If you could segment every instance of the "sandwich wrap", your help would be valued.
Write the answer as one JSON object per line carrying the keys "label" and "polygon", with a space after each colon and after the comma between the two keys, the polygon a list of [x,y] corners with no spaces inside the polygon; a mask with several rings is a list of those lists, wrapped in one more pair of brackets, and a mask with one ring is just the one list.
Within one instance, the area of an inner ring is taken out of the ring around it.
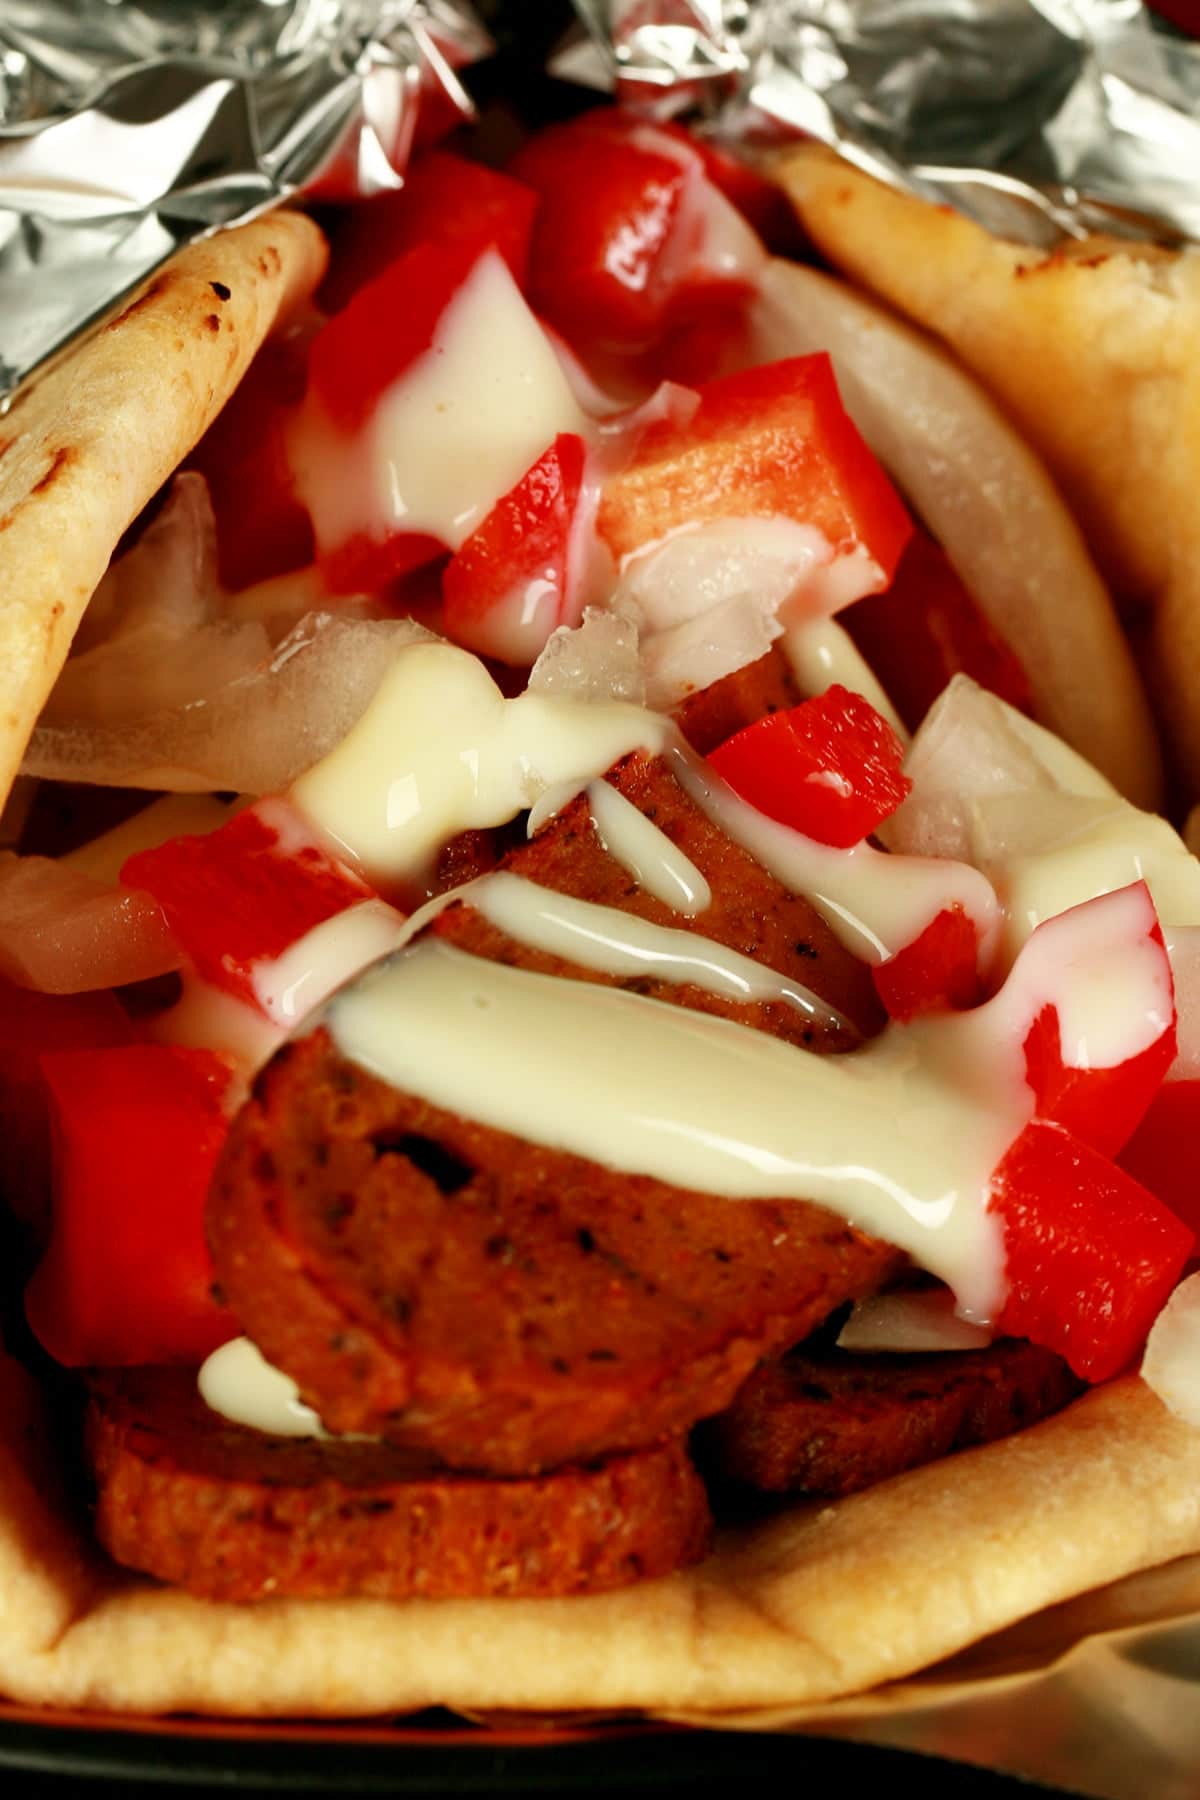
{"label": "sandwich wrap", "polygon": [[[798,1707],[898,1678],[1046,1605],[1200,1547],[1200,1440],[1132,1376],[1091,1393],[1062,1415],[1011,1440],[932,1466],[840,1504],[793,1507],[772,1523],[726,1534],[699,1569],[615,1595],[548,1601],[266,1603],[251,1610],[200,1602],[115,1570],[89,1545],[83,1503],[62,1481],[54,1413],[25,1373],[5,1362],[0,1442],[0,1685],[15,1701],[128,1710],[355,1716],[440,1702],[460,1707],[692,1709],[713,1716],[733,1708]],[[8,550],[1,617],[15,650],[5,663],[6,785],[82,610],[122,533],[217,411],[271,320],[318,278],[323,254],[315,231],[299,218],[281,215],[188,252],[114,323],[19,399],[0,523]],[[229,289],[238,324],[223,325],[213,286]]]}
{"label": "sandwich wrap", "polygon": [[[53,1407],[24,1371],[6,1359],[0,1432],[0,1688],[15,1701],[60,1706],[256,1715],[364,1715],[441,1703],[460,1708],[697,1710],[807,1706],[907,1675],[1042,1607],[1200,1547],[1200,1434],[1175,1419],[1133,1375],[1092,1391],[1059,1416],[1013,1438],[927,1467],[839,1503],[792,1506],[771,1522],[723,1532],[712,1555],[695,1569],[614,1594],[553,1600],[267,1602],[247,1608],[203,1602],[115,1569],[89,1542],[84,1501],[65,1481]],[[88,594],[124,530],[221,405],[271,321],[310,287],[324,265],[320,236],[305,219],[284,213],[185,252],[117,321],[29,391],[14,413],[1,529],[22,552],[7,559],[3,628],[26,655],[5,663],[6,770],[11,774]]]}

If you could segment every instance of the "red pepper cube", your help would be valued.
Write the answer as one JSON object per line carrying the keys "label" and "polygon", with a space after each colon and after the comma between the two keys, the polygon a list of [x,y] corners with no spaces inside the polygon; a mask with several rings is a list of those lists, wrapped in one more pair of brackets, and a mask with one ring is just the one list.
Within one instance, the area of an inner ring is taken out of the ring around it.
{"label": "red pepper cube", "polygon": [[979,940],[976,926],[959,903],[940,911],[914,941],[872,970],[875,988],[891,1020],[904,1021],[934,1011],[964,1010],[977,1004],[984,995],[978,967]]}
{"label": "red pepper cube", "polygon": [[640,351],[652,344],[664,323],[673,285],[668,256],[689,183],[697,178],[692,156],[671,142],[659,149],[633,139],[626,130],[609,131],[603,122],[611,115],[598,114],[541,131],[511,160],[508,171],[537,192],[541,201],[531,248],[529,290],[532,303],[571,343],[590,350]]}
{"label": "red pepper cube", "polygon": [[739,732],[709,754],[708,762],[736,792],[765,814],[825,844],[846,848],[861,841],[895,810],[912,788],[902,770],[903,748],[891,727],[863,697],[835,684],[823,694],[784,712],[774,713]]}
{"label": "red pepper cube", "polygon": [[1200,1232],[1200,1079],[1169,1080],[1160,1087],[1133,1134],[1124,1145],[1118,1159],[1122,1170],[1152,1192],[1192,1229]]}
{"label": "red pepper cube", "polygon": [[1037,1096],[1037,1116],[1055,1121],[1104,1155],[1115,1158],[1136,1130],[1163,1084],[1163,1079],[1176,1054],[1176,1034],[1173,1024],[1139,1053],[1110,1068],[1073,1068],[1062,1060],[1058,1015],[1050,1004],[1039,1013],[1025,1041],[1026,1080]]}
{"label": "red pepper cube", "polygon": [[133,1043],[135,1035],[130,1019],[111,992],[94,992],[67,996],[46,994],[0,982],[0,1191],[13,1212],[41,1238],[47,1230],[50,1171],[50,1135],[47,1091],[41,1067],[41,1053],[108,1048]]}
{"label": "red pepper cube", "polygon": [[[316,926],[354,904],[373,897],[373,890],[351,869],[315,843],[303,841],[303,824],[280,801],[243,811],[218,830],[202,836],[184,835],[129,858],[120,873],[124,885],[147,890],[158,900],[182,949],[202,979],[255,1004],[254,965],[274,959]],[[283,837],[271,813],[289,835]]]}
{"label": "red pepper cube", "polygon": [[582,484],[586,451],[581,437],[563,432],[509,493],[505,494],[445,568],[443,579],[446,630],[454,640],[468,648],[518,666],[532,665],[551,632],[560,624],[576,622],[569,614],[571,537]]}
{"label": "red pepper cube", "polygon": [[190,460],[208,482],[217,528],[218,557],[222,581],[235,591],[311,563],[316,553],[310,517],[296,490],[287,448],[287,432],[304,394],[307,378],[308,338],[296,333],[264,344],[241,383],[196,448]]}
{"label": "red pepper cube", "polygon": [[844,409],[828,356],[821,353],[785,360],[723,377],[700,388],[700,404],[686,424],[666,419],[647,427],[630,462],[606,481],[599,506],[598,528],[616,557],[626,557],[684,527],[733,518],[780,518],[816,529],[828,543],[835,559],[863,550],[866,554],[860,593],[887,586],[912,527],[901,500]]}
{"label": "red pepper cube", "polygon": [[210,1175],[228,1128],[222,1104],[229,1079],[228,1065],[209,1051],[143,1044],[115,1048],[47,1054],[42,1061],[52,1107],[54,1181],[52,1234],[49,1247],[26,1292],[28,1323],[48,1353],[69,1367],[172,1362],[196,1363],[237,1332],[237,1321],[213,1299],[211,1265],[202,1224]]}
{"label": "red pepper cube", "polygon": [[1004,1333],[1027,1338],[1063,1356],[1077,1375],[1096,1383],[1117,1374],[1136,1354],[1194,1249],[1194,1234],[1165,1205],[1107,1158],[1050,1120],[1033,1120],[1011,1147],[993,1176],[989,1207],[1002,1221],[1009,1293],[996,1324]]}
{"label": "red pepper cube", "polygon": [[907,727],[914,732],[934,701],[956,673],[963,673],[1022,712],[1033,713],[1030,683],[1015,651],[1007,645],[984,615],[938,543],[918,525],[902,552],[887,590],[860,599],[842,613],[842,622],[868,663],[881,675],[892,703]]}
{"label": "red pepper cube", "polygon": [[333,258],[318,299],[325,312],[338,313],[360,289],[383,274],[399,258],[428,243],[473,249],[476,256],[493,245],[509,266],[518,285],[524,285],[538,197],[531,188],[511,176],[443,151],[434,151],[413,160],[399,192],[383,194],[348,208],[333,232]]}

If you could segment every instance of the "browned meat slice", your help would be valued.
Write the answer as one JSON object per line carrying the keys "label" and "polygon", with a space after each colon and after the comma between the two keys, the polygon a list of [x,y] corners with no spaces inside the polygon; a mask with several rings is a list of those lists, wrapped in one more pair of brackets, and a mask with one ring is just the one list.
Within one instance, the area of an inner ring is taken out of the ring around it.
{"label": "browned meat slice", "polygon": [[726,1412],[705,1427],[701,1441],[702,1464],[731,1481],[766,1491],[842,1496],[957,1450],[1001,1438],[1062,1408],[1084,1387],[1055,1354],[1020,1340],[1001,1340],[984,1349],[966,1352],[883,1355],[800,1349],[755,1371]]}
{"label": "browned meat slice", "polygon": [[224,1421],[201,1402],[189,1371],[141,1369],[98,1377],[89,1414],[88,1449],[97,1480],[97,1535],[116,1560],[210,1599],[241,1602],[270,1598],[514,1596],[541,1597],[594,1592],[667,1573],[702,1556],[711,1527],[704,1489],[679,1441],[534,1479],[510,1481],[451,1472],[425,1455],[384,1445],[276,1438]]}
{"label": "browned meat slice", "polygon": [[711,886],[712,902],[697,918],[685,918],[639,886],[626,868],[608,853],[595,827],[584,795],[562,810],[533,840],[509,852],[501,866],[542,886],[669,927],[688,929],[735,950],[812,991],[855,1029],[840,1027],[824,1014],[814,1018],[783,1001],[738,1003],[699,988],[642,977],[619,981],[512,943],[466,906],[453,908],[436,921],[432,930],[474,954],[536,970],[628,987],[656,999],[728,1017],[815,1050],[846,1050],[883,1027],[884,1015],[868,968],[849,953],[806,898],[791,892],[718,828],[685,794],[663,760],[634,754],[618,764],[608,777],[615,788],[655,824],[699,869]]}
{"label": "browned meat slice", "polygon": [[248,1333],[337,1431],[365,1431],[428,1447],[450,1464],[515,1473],[657,1441],[726,1406],[760,1357],[805,1336],[843,1300],[873,1291],[899,1266],[899,1253],[848,1228],[834,1213],[802,1202],[731,1201],[625,1175],[451,1115],[389,1086],[343,1058],[323,1028],[281,1050],[259,1077],[218,1167],[209,1202],[209,1232],[218,1282]]}
{"label": "browned meat slice", "polygon": [[772,713],[799,705],[803,698],[783,650],[777,644],[756,661],[728,675],[690,696],[675,712],[680,728],[693,747],[705,755],[738,731]]}

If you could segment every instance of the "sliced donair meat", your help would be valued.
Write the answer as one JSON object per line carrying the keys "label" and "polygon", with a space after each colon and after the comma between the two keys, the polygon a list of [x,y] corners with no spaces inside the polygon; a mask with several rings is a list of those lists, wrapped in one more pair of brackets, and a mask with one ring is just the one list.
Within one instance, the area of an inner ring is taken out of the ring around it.
{"label": "sliced donair meat", "polygon": [[711,1524],[704,1489],[679,1441],[534,1478],[505,1481],[449,1471],[432,1457],[386,1445],[272,1437],[225,1420],[204,1406],[190,1371],[148,1368],[101,1375],[95,1381],[87,1426],[88,1448],[97,1483],[96,1531],[115,1560],[214,1600],[243,1602],[274,1598],[517,1596],[544,1597],[600,1591],[671,1572],[703,1555]]}
{"label": "sliced donair meat", "polygon": [[800,1348],[754,1372],[728,1410],[705,1426],[701,1443],[702,1465],[727,1481],[761,1490],[838,1497],[961,1449],[1002,1438],[1056,1412],[1085,1388],[1055,1353],[1020,1340],[1003,1340],[971,1351],[910,1354],[868,1354]]}
{"label": "sliced donair meat", "polygon": [[514,1474],[655,1442],[726,1406],[761,1357],[805,1337],[841,1302],[876,1290],[901,1263],[900,1253],[857,1232],[828,1210],[795,1201],[728,1200],[621,1173],[477,1124],[397,1090],[346,1059],[323,1028],[283,1048],[265,1069],[232,1129],[209,1199],[209,1230],[217,1278],[236,1315],[270,1362],[287,1371],[332,1430],[373,1432],[430,1449],[454,1465]]}

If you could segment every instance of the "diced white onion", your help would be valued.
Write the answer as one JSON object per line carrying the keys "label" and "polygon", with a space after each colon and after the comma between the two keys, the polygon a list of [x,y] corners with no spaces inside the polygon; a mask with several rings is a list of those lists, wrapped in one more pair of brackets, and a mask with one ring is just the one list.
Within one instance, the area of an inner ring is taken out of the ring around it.
{"label": "diced white onion", "polygon": [[[1069,747],[964,676],[957,676],[933,705],[914,738],[904,766],[914,785],[906,801],[879,830],[890,849],[910,854],[977,860],[982,813],[993,803],[1014,800],[1023,805],[1031,834],[1042,837],[1036,811],[1043,801],[1089,799],[1110,807],[1117,796],[1107,781]],[[1051,829],[1061,835],[1063,820],[1056,819]]]}
{"label": "diced white onion", "polygon": [[162,911],[151,896],[110,885],[52,859],[0,854],[0,974],[17,984],[55,994],[77,993],[134,983],[178,969],[182,960]]}
{"label": "diced white onion", "polygon": [[645,686],[638,651],[638,631],[632,622],[598,608],[588,607],[578,628],[560,627],[551,635],[529,674],[528,689],[553,696],[600,702],[615,700],[641,705],[645,697]]}
{"label": "diced white onion", "polygon": [[1200,1426],[1200,1274],[1193,1274],[1176,1289],[1150,1330],[1141,1371],[1143,1379],[1174,1414],[1192,1426]]}
{"label": "diced white onion", "polygon": [[331,613],[306,617],[254,672],[240,677],[201,700],[132,721],[108,725],[38,725],[27,753],[23,772],[48,778],[183,792],[227,790],[250,794],[280,792],[343,738],[368,704],[399,648],[429,634],[414,621],[345,619]]}

